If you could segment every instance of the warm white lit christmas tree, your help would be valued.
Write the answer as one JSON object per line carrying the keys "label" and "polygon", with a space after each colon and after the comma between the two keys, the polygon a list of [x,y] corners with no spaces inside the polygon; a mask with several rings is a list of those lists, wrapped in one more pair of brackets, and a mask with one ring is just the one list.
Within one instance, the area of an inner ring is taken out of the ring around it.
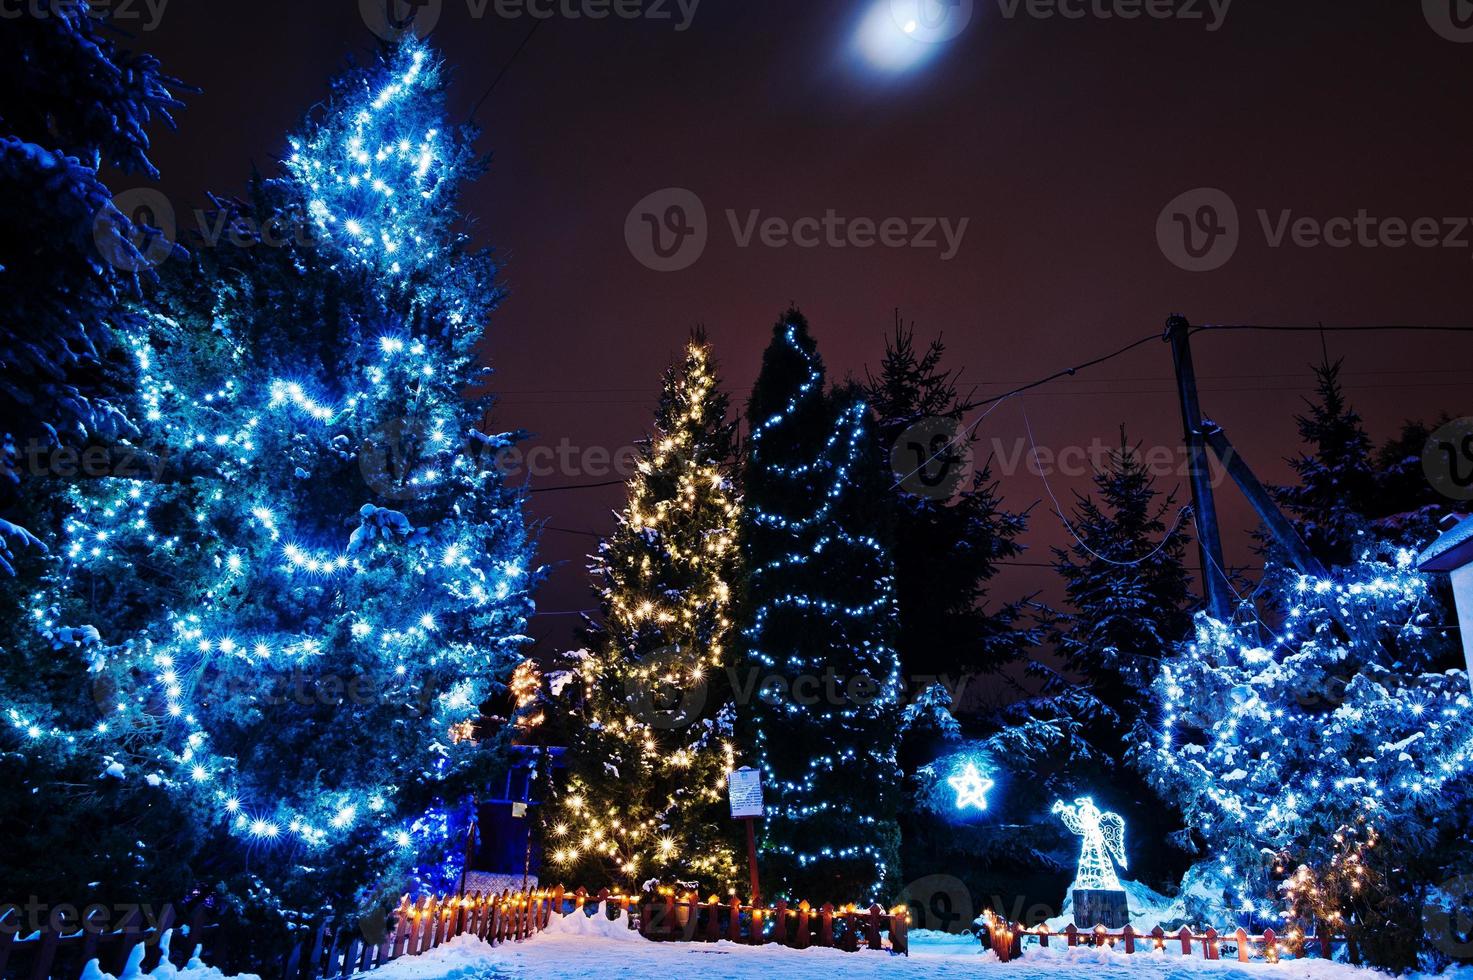
{"label": "warm white lit christmas tree", "polygon": [[732,687],[730,682],[732,613],[743,569],[736,538],[741,504],[731,476],[735,423],[727,419],[727,400],[703,336],[698,334],[664,378],[652,435],[641,451],[616,531],[602,545],[594,565],[604,619],[602,634],[581,669],[586,701],[571,734],[568,782],[546,822],[547,844],[559,873],[575,874],[581,883],[613,882],[628,885],[653,877],[697,881],[709,892],[729,888],[741,870],[725,803],[726,774],[734,768]]}

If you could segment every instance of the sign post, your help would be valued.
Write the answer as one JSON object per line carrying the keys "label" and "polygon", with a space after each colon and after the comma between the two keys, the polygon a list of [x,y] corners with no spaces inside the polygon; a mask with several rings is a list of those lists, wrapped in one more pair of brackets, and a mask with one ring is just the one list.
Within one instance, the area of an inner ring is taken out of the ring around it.
{"label": "sign post", "polygon": [[742,819],[746,825],[746,831],[752,906],[759,906],[761,901],[755,838],[754,819],[764,815],[760,771],[747,767],[728,773],[728,785],[731,814],[734,819]]}

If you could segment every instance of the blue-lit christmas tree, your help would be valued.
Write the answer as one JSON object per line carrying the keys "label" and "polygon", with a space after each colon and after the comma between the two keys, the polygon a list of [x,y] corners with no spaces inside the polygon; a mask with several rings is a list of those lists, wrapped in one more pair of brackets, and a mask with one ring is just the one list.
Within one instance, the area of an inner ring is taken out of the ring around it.
{"label": "blue-lit christmas tree", "polygon": [[880,471],[867,405],[853,388],[826,391],[823,365],[802,314],[790,310],[777,324],[749,405],[750,436],[743,481],[747,504],[743,541],[750,577],[742,664],[759,687],[742,707],[748,740],[761,771],[768,804],[763,836],[764,873],[778,894],[816,902],[887,900],[898,885],[898,831],[896,816],[901,781],[896,758],[901,668],[893,642],[896,621],[893,571],[884,536],[887,483]]}
{"label": "blue-lit christmas tree", "polygon": [[[1148,780],[1186,815],[1188,844],[1204,856],[1183,885],[1190,915],[1215,924],[1253,915],[1292,937],[1312,928],[1353,937],[1372,960],[1390,967],[1414,964],[1421,939],[1422,911],[1434,885],[1471,871],[1461,840],[1468,830],[1473,718],[1467,676],[1446,636],[1444,611],[1406,552],[1366,557],[1322,580],[1271,566],[1259,592],[1270,600],[1267,612],[1245,601],[1234,624],[1200,617],[1196,636],[1163,663],[1154,689],[1160,712],[1157,729],[1137,757]],[[1325,883],[1343,880],[1352,886],[1342,894]]]}
{"label": "blue-lit christmas tree", "polygon": [[[165,266],[155,308],[129,340],[140,376],[137,414],[149,446],[189,479],[110,478],[74,488],[50,580],[29,605],[37,643],[87,665],[92,683],[64,704],[13,704],[6,739],[59,760],[89,759],[103,781],[141,781],[195,813],[199,840],[153,840],[247,907],[272,912],[359,905],[365,889],[390,901],[402,888],[446,888],[453,829],[468,797],[499,765],[497,726],[480,713],[519,661],[538,577],[517,491],[499,480],[496,453],[518,436],[483,432],[485,375],[475,349],[499,297],[491,256],[471,249],[456,225],[456,186],[477,172],[470,129],[447,125],[440,70],[429,51],[411,39],[337,82],[328,107],[291,142],[285,177],[255,184],[249,203],[228,202],[221,217],[242,234],[188,263]],[[268,242],[249,237],[255,228],[292,229]]]}

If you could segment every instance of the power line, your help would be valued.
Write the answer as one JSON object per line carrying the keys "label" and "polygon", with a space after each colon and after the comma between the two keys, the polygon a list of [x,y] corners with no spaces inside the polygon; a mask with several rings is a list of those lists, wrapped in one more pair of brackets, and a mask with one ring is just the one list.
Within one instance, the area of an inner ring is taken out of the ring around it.
{"label": "power line", "polygon": [[1110,558],[1096,551],[1081,537],[1065,514],[1045,471],[1038,460],[1036,444],[1027,411],[1024,407],[1023,412],[1026,431],[1035,465],[1050,499],[1053,503],[1055,512],[1065,528],[1081,549],[1097,560],[1116,567],[1134,567],[1147,562],[1166,549],[1181,527],[1183,519],[1189,507],[1184,504],[1178,510],[1172,525],[1155,548],[1139,558],[1123,561]]}
{"label": "power line", "polygon": [[1340,332],[1430,332],[1473,333],[1473,326],[1441,325],[1351,325],[1334,326],[1237,324],[1205,324],[1194,327],[1192,332],[1215,331],[1305,332],[1319,333]]}
{"label": "power line", "polygon": [[[971,434],[999,403],[1011,398],[1123,356],[1152,341],[1160,340],[1162,335],[1153,332],[1108,353],[1015,387],[1005,392],[959,406],[958,411],[965,412],[986,406],[990,408],[913,470],[897,479],[891,488],[899,485],[945,453],[962,438],[970,438]],[[1358,325],[1322,327],[1318,326],[1242,324],[1209,324],[1194,327],[1192,333],[1212,331],[1313,332],[1438,332],[1473,333],[1473,327],[1464,326],[1408,325]],[[588,489],[623,484],[623,479],[596,483],[529,488],[529,493]],[[1425,384],[1387,387],[1430,387]],[[1144,391],[1140,394],[1157,394],[1165,392]],[[1121,395],[1127,392],[1102,392]],[[1250,388],[1249,391],[1273,389]]]}
{"label": "power line", "polygon": [[1130,343],[1111,353],[1095,358],[1073,367],[1063,369],[1038,380],[1019,386],[1007,392],[958,407],[955,411],[962,413],[987,405],[992,406],[962,432],[958,433],[938,450],[912,470],[897,479],[891,489],[899,486],[949,450],[963,438],[970,439],[974,431],[998,404],[1012,397],[1042,386],[1060,378],[1072,376],[1078,372],[1124,355],[1151,341],[1159,339],[1159,335],[1153,333]]}
{"label": "power line", "polygon": [[467,124],[473,120],[480,107],[491,94],[541,25],[544,18],[534,18],[533,25],[507,60],[502,66],[490,84],[474,105],[467,117]]}
{"label": "power line", "polygon": [[623,479],[617,479],[608,481],[584,484],[571,484],[528,488],[526,492],[531,493],[547,492],[567,490],[578,490],[619,485],[624,485],[627,481]]}
{"label": "power line", "polygon": [[587,536],[601,539],[605,536],[590,530],[586,530],[560,527],[548,525],[541,525],[542,530],[552,531],[569,534]]}

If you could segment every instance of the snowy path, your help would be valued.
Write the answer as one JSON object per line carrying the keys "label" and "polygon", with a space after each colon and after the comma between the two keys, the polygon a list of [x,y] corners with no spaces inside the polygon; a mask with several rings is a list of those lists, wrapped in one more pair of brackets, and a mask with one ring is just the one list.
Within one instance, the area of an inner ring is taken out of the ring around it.
{"label": "snowy path", "polygon": [[1319,960],[1250,965],[1152,953],[1126,954],[1082,949],[1030,949],[1022,960],[1004,965],[972,944],[921,944],[908,958],[867,951],[848,953],[826,949],[794,950],[775,946],[753,947],[726,943],[650,943],[631,933],[626,938],[555,931],[494,948],[466,935],[424,956],[402,959],[367,976],[372,980],[474,980],[494,978],[625,980],[648,977],[663,980],[754,980],[770,976],[786,980],[881,980],[885,978],[927,977],[942,980],[984,977],[991,980],[1158,980],[1186,977],[1228,980],[1368,980],[1381,975]]}

